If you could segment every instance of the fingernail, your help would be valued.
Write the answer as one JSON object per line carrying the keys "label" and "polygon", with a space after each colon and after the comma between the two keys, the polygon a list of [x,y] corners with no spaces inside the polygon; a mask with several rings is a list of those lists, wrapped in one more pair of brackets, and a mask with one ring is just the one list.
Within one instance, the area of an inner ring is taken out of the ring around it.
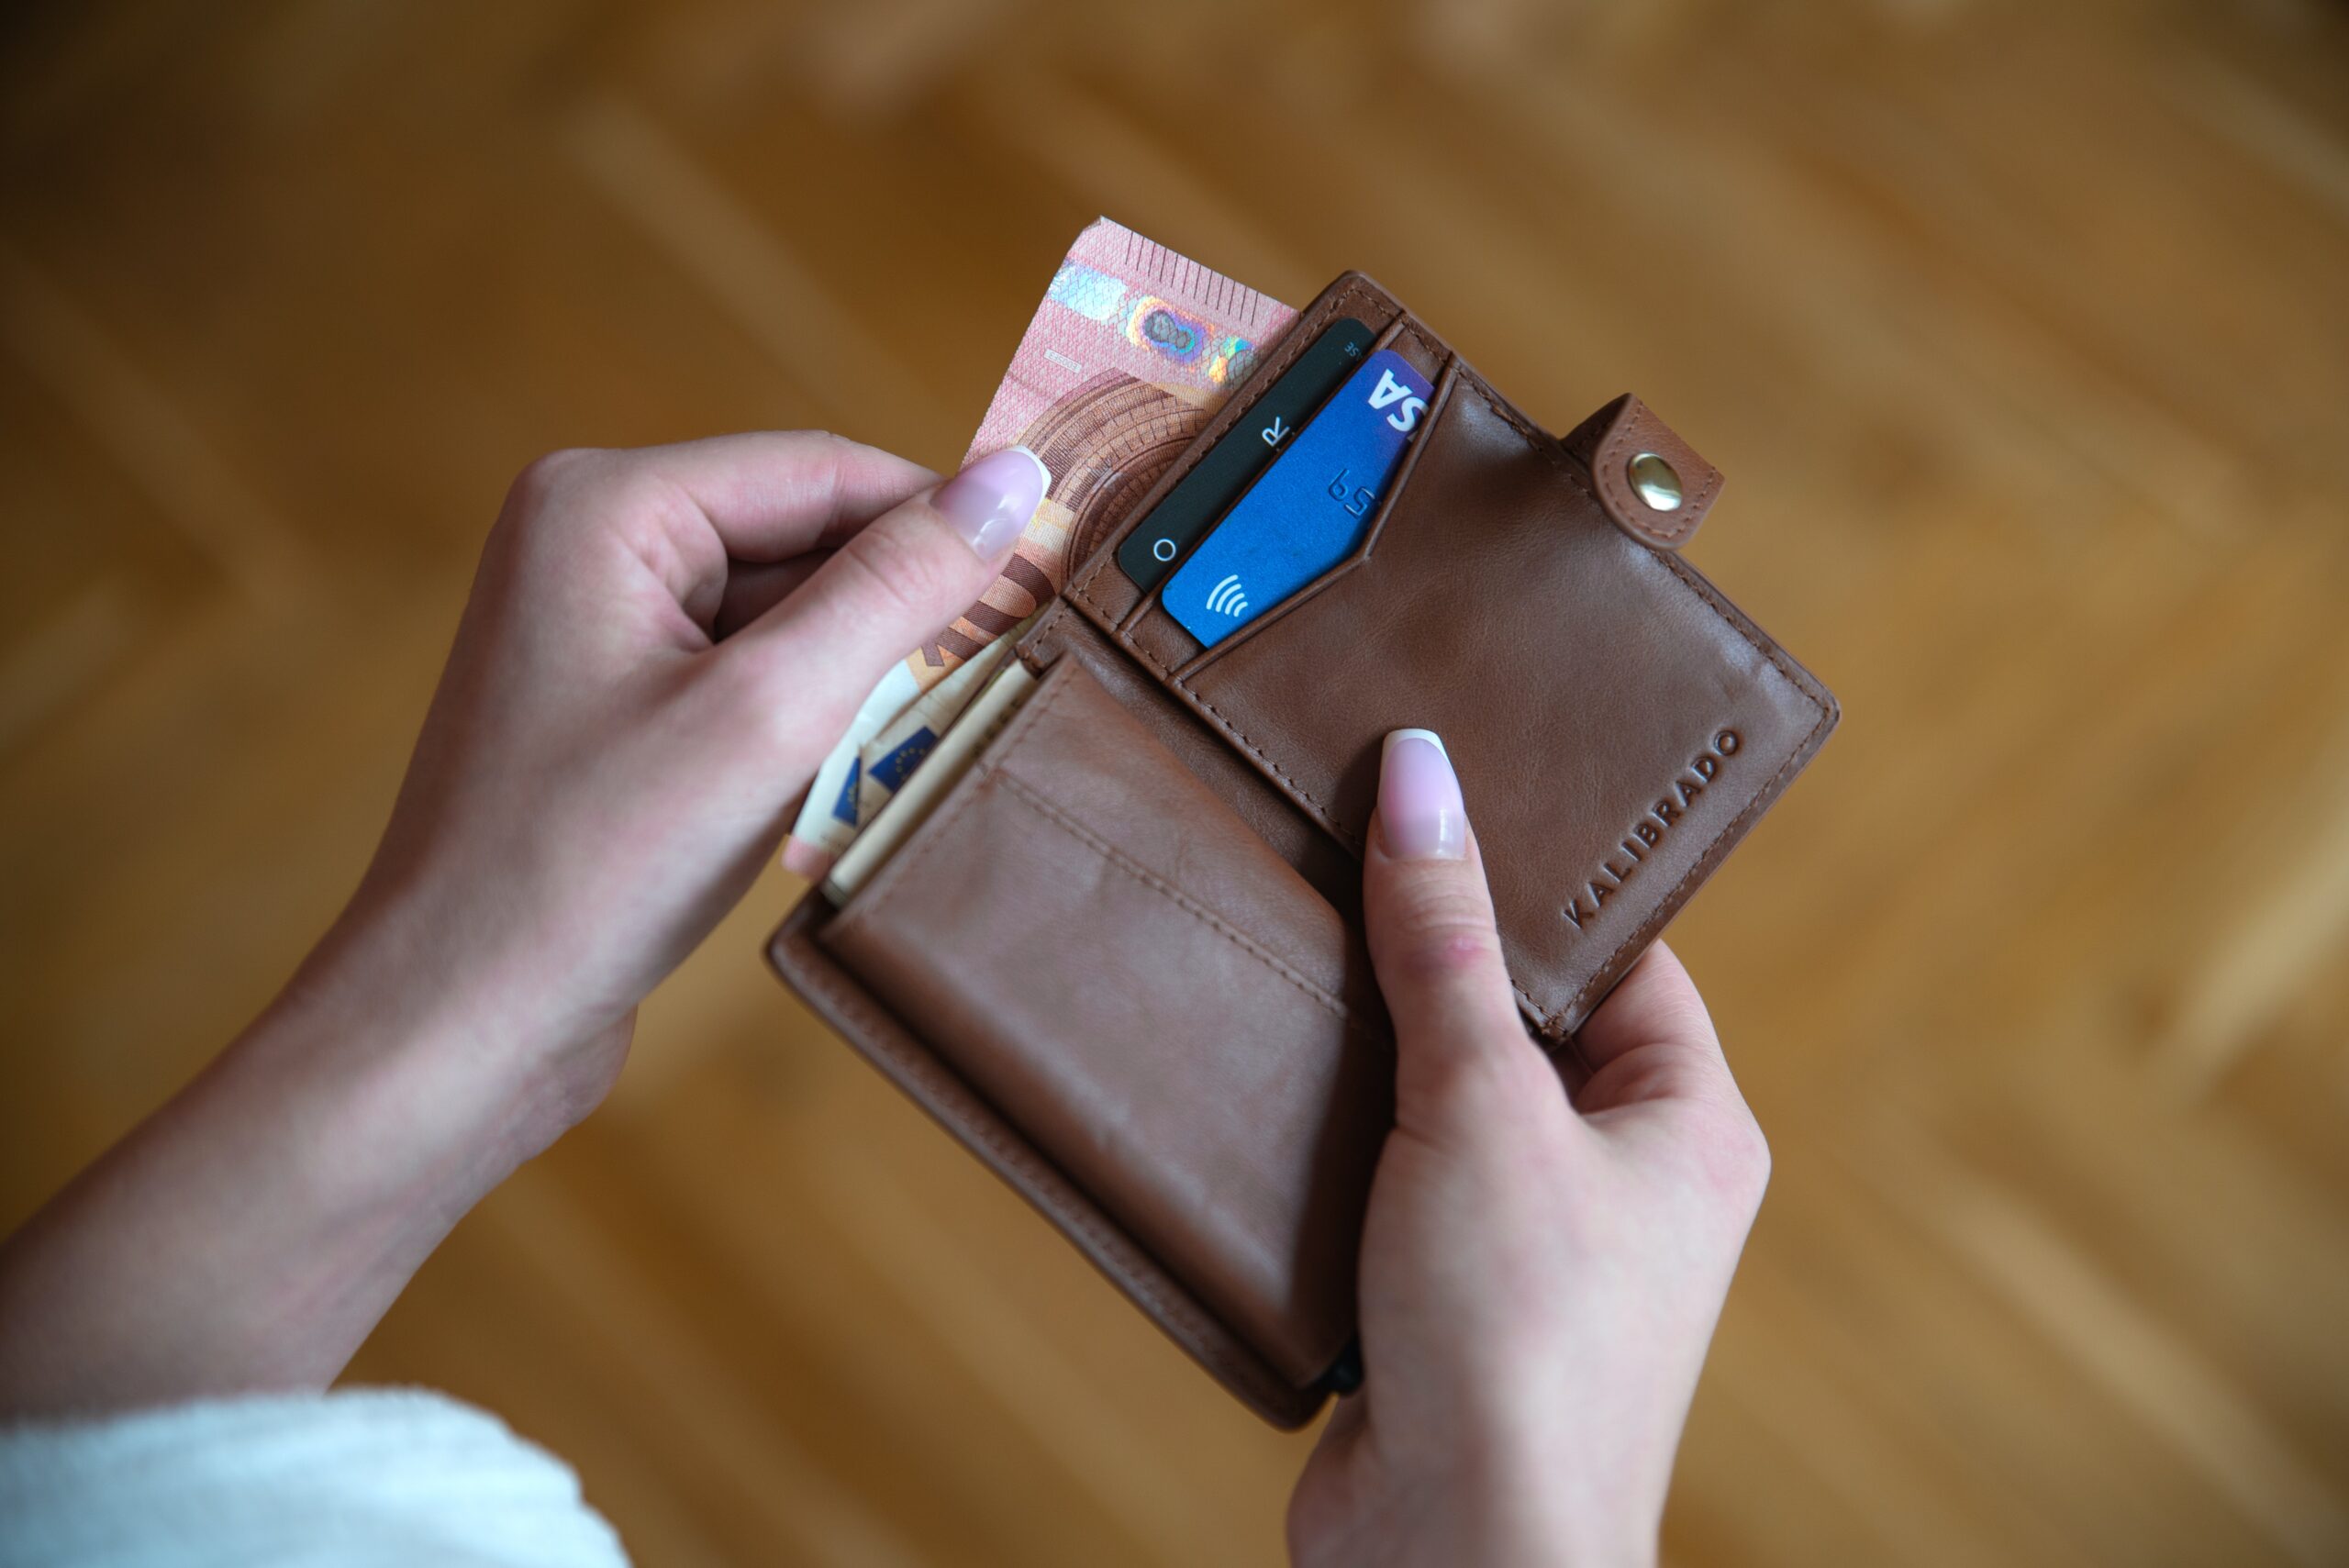
{"label": "fingernail", "polygon": [[1051,475],[1041,459],[1022,446],[990,454],[968,465],[937,493],[933,502],[981,557],[990,559],[1003,551],[1023,531],[1049,486]]}
{"label": "fingernail", "polygon": [[1420,728],[1389,731],[1384,742],[1378,803],[1381,830],[1388,854],[1398,859],[1459,859],[1465,853],[1466,820],[1460,785],[1442,740],[1434,732]]}

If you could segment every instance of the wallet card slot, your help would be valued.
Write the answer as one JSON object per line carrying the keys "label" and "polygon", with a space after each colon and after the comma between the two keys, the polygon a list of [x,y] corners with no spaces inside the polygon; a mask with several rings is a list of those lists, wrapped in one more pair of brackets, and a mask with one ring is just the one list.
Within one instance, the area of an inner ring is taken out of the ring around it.
{"label": "wallet card slot", "polygon": [[[1384,337],[1432,378],[1442,357],[1430,347],[1434,340],[1375,284],[1358,274],[1347,274],[1302,313],[1241,387],[1210,420],[1191,449],[1169,465],[1086,562],[1080,562],[1064,595],[1108,632],[1131,623],[1149,602],[1115,562],[1116,548],[1188,475],[1207,451],[1249,417],[1264,395],[1336,318],[1350,315],[1383,330]],[[1405,323],[1408,338],[1396,338],[1397,323]]]}
{"label": "wallet card slot", "polygon": [[1446,367],[1456,356],[1431,337],[1414,317],[1407,311],[1397,313],[1373,344],[1373,352],[1388,350],[1396,351],[1433,381],[1437,378],[1440,368]]}
{"label": "wallet card slot", "polygon": [[[1252,639],[1271,632],[1284,618],[1303,609],[1308,603],[1372,558],[1387,521],[1409,485],[1420,456],[1432,440],[1444,417],[1462,369],[1457,355],[1448,358],[1435,384],[1419,439],[1412,442],[1385,490],[1359,544],[1343,559],[1246,625],[1211,647],[1200,651],[1174,668],[1170,678],[1178,685],[1187,684],[1203,670]],[[1388,337],[1405,324],[1399,317]]]}
{"label": "wallet card slot", "polygon": [[[1371,555],[1388,516],[1408,486],[1419,456],[1442,421],[1457,381],[1460,361],[1446,355],[1438,373],[1421,431],[1404,452],[1397,472],[1386,484],[1362,539],[1345,557],[1214,646],[1205,649],[1165,608],[1161,595],[1176,576],[1172,573],[1144,595],[1119,622],[1117,635],[1125,646],[1179,684],[1241,643],[1260,635],[1359,565]],[[1381,340],[1382,347],[1409,327],[1408,317],[1398,317]]]}
{"label": "wallet card slot", "polygon": [[1013,1126],[1286,1377],[1307,1385],[1333,1362],[1353,1333],[1353,1266],[1370,1175],[1391,1114],[1391,1048],[1366,957],[1344,918],[1177,762],[1081,665],[1063,660],[929,819],[825,928],[823,942]]}

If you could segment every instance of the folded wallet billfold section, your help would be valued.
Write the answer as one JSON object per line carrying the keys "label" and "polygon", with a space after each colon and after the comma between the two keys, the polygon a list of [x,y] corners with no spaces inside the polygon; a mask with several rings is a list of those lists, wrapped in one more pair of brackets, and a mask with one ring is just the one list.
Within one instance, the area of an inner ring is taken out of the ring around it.
{"label": "folded wallet billfold section", "polygon": [[[1709,509],[1720,476],[1633,397],[1614,401],[1561,440],[1537,428],[1375,283],[1349,273],[1328,289],[1074,575],[1014,650],[1041,684],[948,795],[839,911],[811,891],[772,940],[770,959],[785,979],[874,1063],[1046,1216],[1175,1341],[1267,1420],[1300,1426],[1321,1406],[1353,1339],[1356,1251],[1371,1173],[1391,1118],[1392,1040],[1360,937],[1359,864],[1385,733],[1407,726],[1438,729],[1456,766],[1492,884],[1507,960],[1528,1029],[1569,1061],[1576,1027],[1823,743],[1839,712],[1826,689],[1675,553]],[[1117,567],[1114,548],[1331,321],[1353,316],[1435,384],[1425,419],[1353,556],[1206,651]]]}

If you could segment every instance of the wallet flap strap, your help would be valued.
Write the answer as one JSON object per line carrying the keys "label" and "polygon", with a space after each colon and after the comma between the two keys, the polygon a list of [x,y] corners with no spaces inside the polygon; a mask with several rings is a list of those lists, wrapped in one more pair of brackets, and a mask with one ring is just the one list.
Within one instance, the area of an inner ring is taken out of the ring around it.
{"label": "wallet flap strap", "polygon": [[1633,538],[1654,548],[1675,550],[1694,535],[1720,489],[1722,476],[1634,395],[1626,394],[1610,402],[1563,438],[1563,444],[1589,470],[1599,502],[1610,519]]}

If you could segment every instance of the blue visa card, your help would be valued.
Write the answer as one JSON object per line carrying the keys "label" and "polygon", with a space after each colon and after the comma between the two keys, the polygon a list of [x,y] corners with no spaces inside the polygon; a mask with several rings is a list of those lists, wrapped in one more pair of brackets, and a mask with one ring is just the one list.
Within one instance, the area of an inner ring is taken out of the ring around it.
{"label": "blue visa card", "polygon": [[1168,613],[1204,647],[1209,648],[1344,560],[1359,546],[1381,495],[1428,407],[1433,388],[1423,376],[1396,351],[1381,350],[1369,356],[1164,584],[1162,602]]}

